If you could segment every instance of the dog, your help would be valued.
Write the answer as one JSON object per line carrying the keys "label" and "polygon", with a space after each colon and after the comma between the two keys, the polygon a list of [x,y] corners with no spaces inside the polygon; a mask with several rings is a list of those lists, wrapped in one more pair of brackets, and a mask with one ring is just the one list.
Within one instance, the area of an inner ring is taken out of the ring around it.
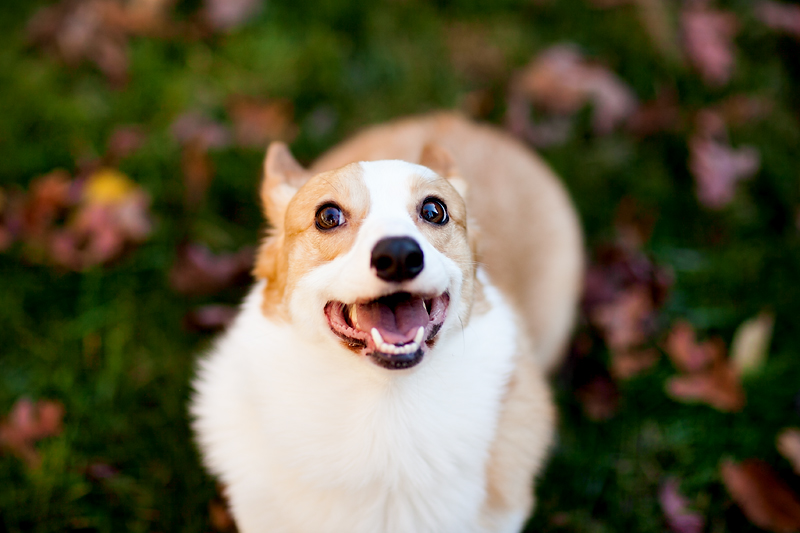
{"label": "dog", "polygon": [[521,531],[534,505],[532,484],[553,440],[555,415],[545,376],[563,353],[574,319],[581,286],[583,263],[581,226],[565,189],[542,161],[509,135],[451,113],[439,113],[372,127],[328,152],[307,170],[297,163],[284,143],[272,142],[266,153],[261,198],[271,228],[257,254],[254,270],[256,281],[234,322],[199,363],[190,410],[205,466],[224,484],[233,516],[241,533],[477,533]]}

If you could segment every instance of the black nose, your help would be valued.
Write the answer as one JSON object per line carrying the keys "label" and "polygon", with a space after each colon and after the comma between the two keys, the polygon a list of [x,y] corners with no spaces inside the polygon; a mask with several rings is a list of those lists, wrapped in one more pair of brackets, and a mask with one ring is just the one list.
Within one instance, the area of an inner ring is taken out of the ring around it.
{"label": "black nose", "polygon": [[422,271],[424,264],[424,257],[421,248],[414,239],[407,237],[393,237],[380,240],[373,249],[371,257],[371,265],[376,271],[377,276],[386,281],[398,282],[415,278]]}

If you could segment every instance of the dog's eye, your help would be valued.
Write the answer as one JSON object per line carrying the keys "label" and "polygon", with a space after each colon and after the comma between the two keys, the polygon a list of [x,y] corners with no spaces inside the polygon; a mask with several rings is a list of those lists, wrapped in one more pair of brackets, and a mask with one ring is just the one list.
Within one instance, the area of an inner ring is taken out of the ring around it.
{"label": "dog's eye", "polygon": [[424,201],[420,211],[420,216],[425,220],[433,224],[442,225],[448,222],[448,216],[446,207],[442,201],[436,198],[428,198]]}
{"label": "dog's eye", "polygon": [[338,206],[331,204],[326,204],[318,209],[316,215],[316,225],[319,230],[329,230],[334,228],[343,224],[345,220],[343,212]]}

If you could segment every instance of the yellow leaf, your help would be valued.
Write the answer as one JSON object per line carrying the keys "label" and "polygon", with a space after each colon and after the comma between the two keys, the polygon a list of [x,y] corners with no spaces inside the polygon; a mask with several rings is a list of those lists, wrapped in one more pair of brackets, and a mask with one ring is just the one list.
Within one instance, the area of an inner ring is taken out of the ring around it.
{"label": "yellow leaf", "polygon": [[731,345],[731,358],[733,366],[743,375],[751,372],[761,367],[768,354],[775,318],[771,312],[763,311],[757,316],[742,323],[735,333]]}
{"label": "yellow leaf", "polygon": [[123,201],[129,194],[135,190],[136,186],[126,175],[117,170],[108,168],[99,170],[88,178],[84,191],[84,199],[91,203],[106,204],[113,204]]}

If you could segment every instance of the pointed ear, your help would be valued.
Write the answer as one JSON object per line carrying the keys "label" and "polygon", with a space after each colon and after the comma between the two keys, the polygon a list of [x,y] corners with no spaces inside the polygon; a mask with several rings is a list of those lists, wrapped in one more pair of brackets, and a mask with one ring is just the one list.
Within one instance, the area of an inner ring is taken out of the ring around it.
{"label": "pointed ear", "polygon": [[435,143],[432,142],[425,145],[420,156],[420,164],[427,167],[448,180],[462,197],[466,197],[467,191],[467,183],[461,176],[457,168],[454,160],[452,156],[446,149]]}
{"label": "pointed ear", "polygon": [[291,199],[300,187],[307,181],[311,174],[295,160],[286,144],[282,142],[272,142],[268,148],[264,163],[264,176],[261,188],[261,198],[267,217],[273,225],[279,224],[283,219],[286,207]]}

